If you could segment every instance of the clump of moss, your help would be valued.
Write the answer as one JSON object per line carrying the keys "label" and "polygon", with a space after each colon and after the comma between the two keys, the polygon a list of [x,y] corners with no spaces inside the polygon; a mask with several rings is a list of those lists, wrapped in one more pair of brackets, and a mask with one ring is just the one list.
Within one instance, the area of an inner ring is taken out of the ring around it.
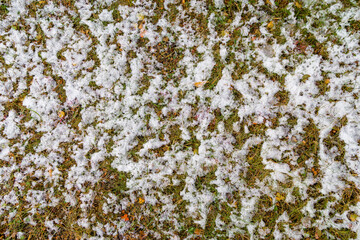
{"label": "clump of moss", "polygon": [[279,91],[274,95],[275,97],[278,101],[277,105],[287,105],[289,101],[289,92],[285,90],[281,90],[283,91]]}
{"label": "clump of moss", "polygon": [[262,143],[259,144],[254,146],[250,148],[248,153],[246,157],[246,160],[249,165],[247,169],[245,180],[250,187],[255,185],[253,184],[255,184],[257,180],[262,181],[265,177],[269,175],[270,171],[265,169],[265,165],[262,162],[261,151],[262,147]]}
{"label": "clump of moss", "polygon": [[295,151],[298,156],[298,158],[297,163],[302,167],[306,167],[305,165],[305,161],[311,158],[313,158],[314,162],[314,167],[319,168],[318,164],[319,158],[318,154],[319,148],[319,130],[315,124],[312,119],[310,119],[309,124],[304,128],[304,132],[302,135],[303,140],[299,143],[295,150]]}

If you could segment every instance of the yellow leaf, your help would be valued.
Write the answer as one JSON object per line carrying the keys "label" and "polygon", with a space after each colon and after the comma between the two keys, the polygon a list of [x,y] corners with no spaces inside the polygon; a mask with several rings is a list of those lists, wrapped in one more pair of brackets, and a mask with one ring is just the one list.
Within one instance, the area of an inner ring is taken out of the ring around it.
{"label": "yellow leaf", "polygon": [[354,222],[355,221],[357,220],[358,215],[354,214],[351,214],[350,216],[350,220]]}
{"label": "yellow leaf", "polygon": [[270,0],[266,0],[266,2],[268,5],[272,5],[272,4]]}
{"label": "yellow leaf", "polygon": [[276,194],[276,199],[277,201],[281,201],[285,199],[285,197],[279,193]]}
{"label": "yellow leaf", "polygon": [[298,2],[296,0],[295,5],[297,8],[302,8],[302,5]]}
{"label": "yellow leaf", "polygon": [[141,13],[137,14],[138,21],[139,20],[141,21],[144,20],[145,17],[144,14]]}
{"label": "yellow leaf", "polygon": [[194,83],[195,87],[201,87],[208,81],[203,81],[199,82],[196,82]]}
{"label": "yellow leaf", "polygon": [[58,114],[59,118],[63,118],[65,116],[65,112],[63,111],[59,111]]}
{"label": "yellow leaf", "polygon": [[271,29],[275,26],[274,25],[273,21],[270,21],[267,26],[270,30]]}
{"label": "yellow leaf", "polygon": [[325,84],[329,84],[330,83],[330,79],[325,79]]}
{"label": "yellow leaf", "polygon": [[139,203],[142,204],[146,201],[144,199],[140,197],[139,199]]}

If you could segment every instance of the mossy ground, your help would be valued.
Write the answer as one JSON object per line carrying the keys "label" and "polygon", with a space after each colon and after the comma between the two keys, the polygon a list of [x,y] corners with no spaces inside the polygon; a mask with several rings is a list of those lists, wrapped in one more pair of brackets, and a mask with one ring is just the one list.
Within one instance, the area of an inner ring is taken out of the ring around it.
{"label": "mossy ground", "polygon": [[[169,239],[176,236],[182,239],[248,239],[255,238],[272,239],[276,231],[283,234],[284,238],[291,238],[287,229],[299,232],[303,239],[357,239],[357,233],[350,228],[317,224],[322,221],[331,221],[337,224],[357,222],[360,189],[348,176],[359,177],[349,168],[345,142],[339,134],[348,123],[346,116],[338,119],[326,137],[320,137],[319,124],[304,110],[307,106],[299,106],[300,111],[289,112],[296,96],[286,83],[297,67],[288,63],[283,74],[270,71],[258,57],[260,51],[267,46],[287,44],[288,36],[294,39],[293,49],[284,49],[280,56],[282,60],[301,64],[308,56],[315,56],[326,62],[331,57],[328,47],[341,42],[335,28],[329,28],[323,41],[318,40],[316,31],[323,32],[329,22],[340,28],[341,18],[328,10],[331,4],[284,0],[266,1],[241,1],[225,0],[220,7],[212,1],[203,1],[204,11],[193,8],[189,1],[176,1],[166,4],[161,0],[152,1],[153,13],[138,19],[133,30],[143,35],[147,22],[160,33],[155,45],[149,37],[133,34],[132,50],[120,45],[116,38],[123,39],[125,34],[120,30],[106,42],[113,42],[117,52],[126,59],[123,77],[128,80],[134,77],[132,71],[137,60],[144,62],[143,69],[136,73],[141,75],[134,95],[140,99],[147,95],[157,76],[162,80],[156,91],[162,95],[155,100],[146,102],[146,115],[134,104],[131,109],[133,116],[143,118],[145,127],[133,138],[123,157],[136,166],[146,162],[148,176],[144,176],[144,182],[152,186],[145,190],[136,185],[141,179],[133,177],[131,173],[117,169],[114,165],[118,157],[114,154],[122,140],[119,136],[122,128],[105,129],[104,122],[113,120],[98,115],[92,123],[84,124],[83,119],[87,109],[115,99],[121,102],[124,96],[99,85],[94,77],[103,70],[105,57],[99,55],[98,48],[102,40],[80,17],[75,0],[53,1],[56,6],[62,6],[67,10],[55,17],[65,17],[78,35],[91,42],[86,51],[86,68],[73,73],[76,83],[86,74],[93,74],[84,89],[89,89],[102,97],[87,104],[68,104],[66,76],[38,53],[43,67],[43,76],[54,80],[53,90],[65,116],[55,117],[54,128],[62,124],[67,125],[73,135],[71,141],[64,141],[51,151],[45,148],[39,150],[46,132],[36,129],[37,124],[41,125],[44,121],[39,113],[23,105],[24,98],[31,97],[30,88],[36,80],[28,74],[25,79],[26,90],[2,103],[2,115],[5,120],[13,111],[24,117],[19,123],[21,136],[8,141],[9,151],[7,160],[0,160],[0,169],[10,169],[12,164],[17,164],[20,168],[12,170],[0,191],[1,197],[13,193],[17,196],[18,202],[2,206],[0,214],[0,235],[5,239],[75,239],[99,236],[97,228],[109,239]],[[182,62],[191,55],[195,61],[201,62],[207,53],[212,55],[214,64],[204,82],[203,91],[226,91],[216,89],[229,74],[232,82],[227,86],[233,106],[211,108],[213,99],[194,94],[199,87],[180,88],[188,73]],[[28,33],[31,48],[45,50],[48,38],[40,24],[34,25],[31,34],[29,24],[24,19],[41,19],[43,10],[51,1],[34,1],[26,6],[27,13],[11,25],[11,30]],[[344,186],[338,193],[322,194],[322,181],[325,169],[320,155],[320,151],[335,152],[333,161],[337,162],[345,169]],[[103,158],[96,165],[83,167],[97,180],[82,183],[82,189],[77,189],[75,183],[67,189],[72,174],[80,164],[73,153],[82,150],[87,161],[100,152],[104,149]],[[115,24],[126,20],[119,9],[142,7],[132,0],[120,0],[107,5],[96,3],[89,21],[98,22],[102,10],[110,11]],[[282,154],[276,159],[265,159],[263,155],[269,133],[283,127],[295,137],[281,136],[276,144]],[[317,93],[310,96],[320,101],[335,91],[329,76],[340,78],[342,72],[334,76],[325,71],[312,84]],[[180,43],[181,35],[174,25],[194,33],[203,45],[213,44],[208,53],[199,52],[196,46],[189,48]],[[202,155],[205,140],[214,138],[217,142],[207,149],[207,158],[212,158],[213,164],[205,163],[191,176],[192,169],[184,170],[191,158]],[[240,109],[260,101],[263,95],[272,96],[271,115],[262,115],[261,110],[251,115],[243,115]],[[193,195],[212,196],[204,211],[199,207],[192,216],[187,213],[193,204],[184,194],[190,187],[193,180]],[[51,159],[55,155],[62,159],[56,166],[46,165],[37,166],[34,162],[21,165],[24,158],[35,155]],[[282,182],[273,179],[274,169],[268,168],[272,164],[286,164],[292,172],[298,172],[299,176],[287,174]],[[184,160],[172,165],[172,174],[163,174],[168,159],[180,152],[186,153]],[[101,131],[91,150],[84,147],[84,136],[91,131]],[[241,218],[245,211],[242,204],[256,197],[255,207],[244,225]],[[58,50],[54,57],[65,64],[73,50],[70,45]],[[360,34],[359,20],[352,19],[343,27],[353,34]],[[5,21],[12,2],[4,0],[0,6],[0,20]],[[5,74],[13,66],[0,56],[2,83],[7,81]],[[339,90],[357,99],[356,89],[345,82]],[[148,149],[145,154],[141,153],[146,143],[155,139],[166,143],[158,147]],[[340,0],[341,8],[359,10],[359,4],[350,0]],[[29,199],[38,192],[43,192],[42,202],[34,205]],[[180,110],[190,105],[191,111],[184,125]],[[302,72],[299,84],[306,85],[313,77]],[[181,104],[178,110],[165,110],[174,100]],[[91,194],[91,202],[85,208],[80,205],[87,194]],[[57,219],[55,231],[49,229],[48,220]],[[313,182],[300,191],[298,181]],[[169,27],[157,25],[163,18],[168,20]],[[228,189],[225,196],[221,195],[220,183]],[[12,82],[13,93],[19,89],[19,82]],[[80,224],[80,219],[91,219],[88,226]],[[275,92],[265,91],[264,82],[270,88],[277,88]],[[108,90],[114,99],[104,99],[108,96],[101,93]],[[308,208],[314,208],[314,216],[309,217]],[[161,184],[150,178],[160,175]],[[241,26],[246,26],[250,32],[245,35]],[[102,21],[104,29],[112,22]],[[320,18],[314,18],[315,11],[320,12]],[[161,127],[156,130],[156,121],[161,122]],[[295,19],[295,24],[287,23],[290,18]],[[242,91],[246,86],[249,90],[246,95]],[[202,127],[202,118],[209,122]],[[56,181],[49,180],[53,175],[58,177]],[[98,173],[91,172],[91,167],[96,168]],[[69,193],[76,203],[71,204]],[[0,37],[2,43],[10,40]],[[43,174],[37,175],[35,168]],[[238,86],[239,81],[247,84]],[[346,212],[346,219],[340,218]],[[121,87],[126,88],[126,80]],[[205,129],[206,134],[198,134]],[[130,181],[134,189],[128,187]]]}

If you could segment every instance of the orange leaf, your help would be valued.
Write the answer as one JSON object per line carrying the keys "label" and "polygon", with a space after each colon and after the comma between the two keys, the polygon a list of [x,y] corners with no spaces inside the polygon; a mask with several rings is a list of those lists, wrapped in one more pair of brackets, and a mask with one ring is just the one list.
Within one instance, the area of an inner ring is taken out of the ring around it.
{"label": "orange leaf", "polygon": [[139,203],[142,204],[146,201],[144,199],[140,197],[139,199]]}
{"label": "orange leaf", "polygon": [[145,29],[141,29],[140,36],[142,38],[143,38],[146,32],[146,30]]}
{"label": "orange leaf", "polygon": [[128,215],[126,214],[121,217],[124,221],[129,221]]}
{"label": "orange leaf", "polygon": [[194,83],[195,87],[201,87],[208,81],[203,81],[199,82],[196,82]]}
{"label": "orange leaf", "polygon": [[317,176],[318,172],[314,167],[310,170],[313,172],[314,176]]}
{"label": "orange leaf", "polygon": [[196,235],[202,235],[204,231],[202,229],[198,229],[196,228],[194,232]]}

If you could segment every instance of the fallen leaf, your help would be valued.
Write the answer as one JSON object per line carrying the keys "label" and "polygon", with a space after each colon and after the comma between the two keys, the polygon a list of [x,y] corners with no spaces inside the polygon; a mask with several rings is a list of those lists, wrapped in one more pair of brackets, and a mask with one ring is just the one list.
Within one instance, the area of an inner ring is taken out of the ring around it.
{"label": "fallen leaf", "polygon": [[302,5],[298,2],[296,0],[295,5],[297,8],[302,8]]}
{"label": "fallen leaf", "polygon": [[203,81],[199,82],[196,82],[194,83],[195,87],[201,87],[208,81]]}
{"label": "fallen leaf", "polygon": [[121,218],[125,221],[129,221],[128,215],[126,214],[124,214]]}
{"label": "fallen leaf", "polygon": [[278,193],[276,195],[276,199],[277,201],[281,201],[285,199],[285,198],[282,194]]}
{"label": "fallen leaf", "polygon": [[325,84],[329,84],[330,83],[330,79],[325,79],[325,82],[324,80]]}
{"label": "fallen leaf", "polygon": [[139,203],[142,204],[146,201],[144,199],[140,197],[139,199]]}
{"label": "fallen leaf", "polygon": [[141,21],[144,20],[145,17],[144,14],[141,13],[137,14],[138,21],[139,20]]}
{"label": "fallen leaf", "polygon": [[275,26],[274,25],[273,21],[270,21],[267,26],[270,30],[271,29]]}
{"label": "fallen leaf", "polygon": [[52,177],[52,169],[50,167],[49,172],[50,177]]}
{"label": "fallen leaf", "polygon": [[314,167],[310,170],[313,172],[314,176],[317,176],[318,172]]}
{"label": "fallen leaf", "polygon": [[140,37],[143,38],[146,32],[147,31],[143,28],[142,30],[141,28]]}
{"label": "fallen leaf", "polygon": [[272,5],[272,4],[270,0],[266,0],[266,2],[268,5]]}
{"label": "fallen leaf", "polygon": [[65,112],[63,111],[59,111],[58,114],[59,118],[63,118],[65,116]]}
{"label": "fallen leaf", "polygon": [[204,231],[201,229],[196,228],[194,231],[195,234],[198,235],[202,235]]}
{"label": "fallen leaf", "polygon": [[358,215],[354,214],[351,214],[350,216],[350,220],[353,222],[357,220]]}

